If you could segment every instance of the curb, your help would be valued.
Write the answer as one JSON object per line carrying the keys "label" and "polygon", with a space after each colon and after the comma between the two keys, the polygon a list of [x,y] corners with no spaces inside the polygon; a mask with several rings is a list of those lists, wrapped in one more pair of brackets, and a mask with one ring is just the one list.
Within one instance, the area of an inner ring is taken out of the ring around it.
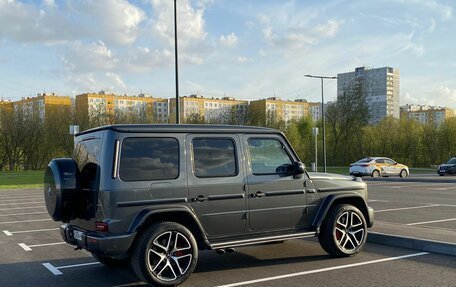
{"label": "curb", "polygon": [[372,178],[365,178],[367,179],[363,179],[363,181],[370,182],[415,182],[434,183],[456,183],[456,179],[447,180],[441,179],[433,179],[407,178],[401,179],[403,178],[380,178],[376,179]]}
{"label": "curb", "polygon": [[367,242],[397,247],[412,249],[429,252],[447,255],[456,256],[456,244],[447,242],[438,241],[421,239],[409,237],[388,234],[376,232],[368,232]]}

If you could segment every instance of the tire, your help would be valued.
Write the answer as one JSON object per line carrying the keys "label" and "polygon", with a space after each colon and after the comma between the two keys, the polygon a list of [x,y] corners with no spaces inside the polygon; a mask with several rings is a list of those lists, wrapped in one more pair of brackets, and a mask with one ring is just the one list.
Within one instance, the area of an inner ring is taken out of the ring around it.
{"label": "tire", "polygon": [[347,204],[343,204],[334,206],[327,215],[321,227],[319,236],[319,241],[323,249],[329,254],[334,257],[346,257],[354,255],[361,251],[366,243],[367,233],[367,226],[365,218],[361,211],[354,206]]}
{"label": "tire", "polygon": [[374,178],[376,178],[380,177],[380,172],[377,170],[375,170],[373,171],[371,176]]}
{"label": "tire", "polygon": [[439,176],[444,176],[444,174],[443,173],[439,173]]}
{"label": "tire", "polygon": [[197,244],[193,235],[188,229],[179,223],[171,222],[160,222],[151,225],[141,234],[133,249],[131,260],[131,264],[137,276],[142,280],[152,285],[167,286],[173,286],[181,284],[189,277],[196,267],[198,256],[198,249]]}
{"label": "tire", "polygon": [[109,266],[115,267],[119,266],[128,266],[130,263],[130,258],[120,259],[112,258],[101,255],[95,254],[97,253],[92,253],[92,255],[96,260],[104,265]]}
{"label": "tire", "polygon": [[399,175],[402,179],[403,178],[407,177],[408,174],[406,170],[404,169],[402,169]]}

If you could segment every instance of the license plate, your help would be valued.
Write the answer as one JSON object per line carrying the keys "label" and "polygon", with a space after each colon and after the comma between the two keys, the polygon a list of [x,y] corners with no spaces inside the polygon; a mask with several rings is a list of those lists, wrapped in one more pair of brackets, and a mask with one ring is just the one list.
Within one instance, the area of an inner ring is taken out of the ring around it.
{"label": "license plate", "polygon": [[74,230],[73,233],[73,237],[77,240],[81,241],[82,239],[82,234],[84,233],[77,230]]}
{"label": "license plate", "polygon": [[446,171],[441,169],[440,172],[442,173],[446,173],[444,172]]}

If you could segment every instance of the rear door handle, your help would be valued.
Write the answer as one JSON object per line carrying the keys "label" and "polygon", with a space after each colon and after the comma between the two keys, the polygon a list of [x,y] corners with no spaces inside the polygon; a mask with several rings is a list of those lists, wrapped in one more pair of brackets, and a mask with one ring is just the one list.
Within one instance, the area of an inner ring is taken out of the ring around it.
{"label": "rear door handle", "polygon": [[195,198],[190,199],[193,201],[191,202],[203,202],[207,200],[207,197],[204,197],[203,195],[199,195]]}
{"label": "rear door handle", "polygon": [[260,198],[266,195],[264,194],[266,193],[260,192],[262,191],[257,191],[256,193],[251,196],[253,197]]}

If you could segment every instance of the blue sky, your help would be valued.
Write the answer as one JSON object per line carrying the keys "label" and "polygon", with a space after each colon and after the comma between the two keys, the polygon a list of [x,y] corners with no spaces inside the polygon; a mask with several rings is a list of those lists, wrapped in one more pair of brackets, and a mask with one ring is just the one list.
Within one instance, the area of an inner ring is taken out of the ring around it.
{"label": "blue sky", "polygon": [[[232,96],[243,99],[257,99],[275,95],[284,99],[304,98],[317,102],[320,98],[319,80],[304,78],[304,74],[332,75],[353,70],[358,66],[380,67],[391,66],[401,71],[401,104],[418,103],[456,107],[456,39],[455,2],[440,0],[307,1],[239,0],[178,0],[180,79],[180,94],[184,95],[198,92],[209,97]],[[38,1],[0,0],[0,98],[15,100],[44,91],[67,95],[104,90],[116,93],[137,94],[142,91],[158,97],[174,97],[173,0],[48,0]],[[325,95],[328,100],[335,99],[337,83],[329,81],[325,83]]]}

